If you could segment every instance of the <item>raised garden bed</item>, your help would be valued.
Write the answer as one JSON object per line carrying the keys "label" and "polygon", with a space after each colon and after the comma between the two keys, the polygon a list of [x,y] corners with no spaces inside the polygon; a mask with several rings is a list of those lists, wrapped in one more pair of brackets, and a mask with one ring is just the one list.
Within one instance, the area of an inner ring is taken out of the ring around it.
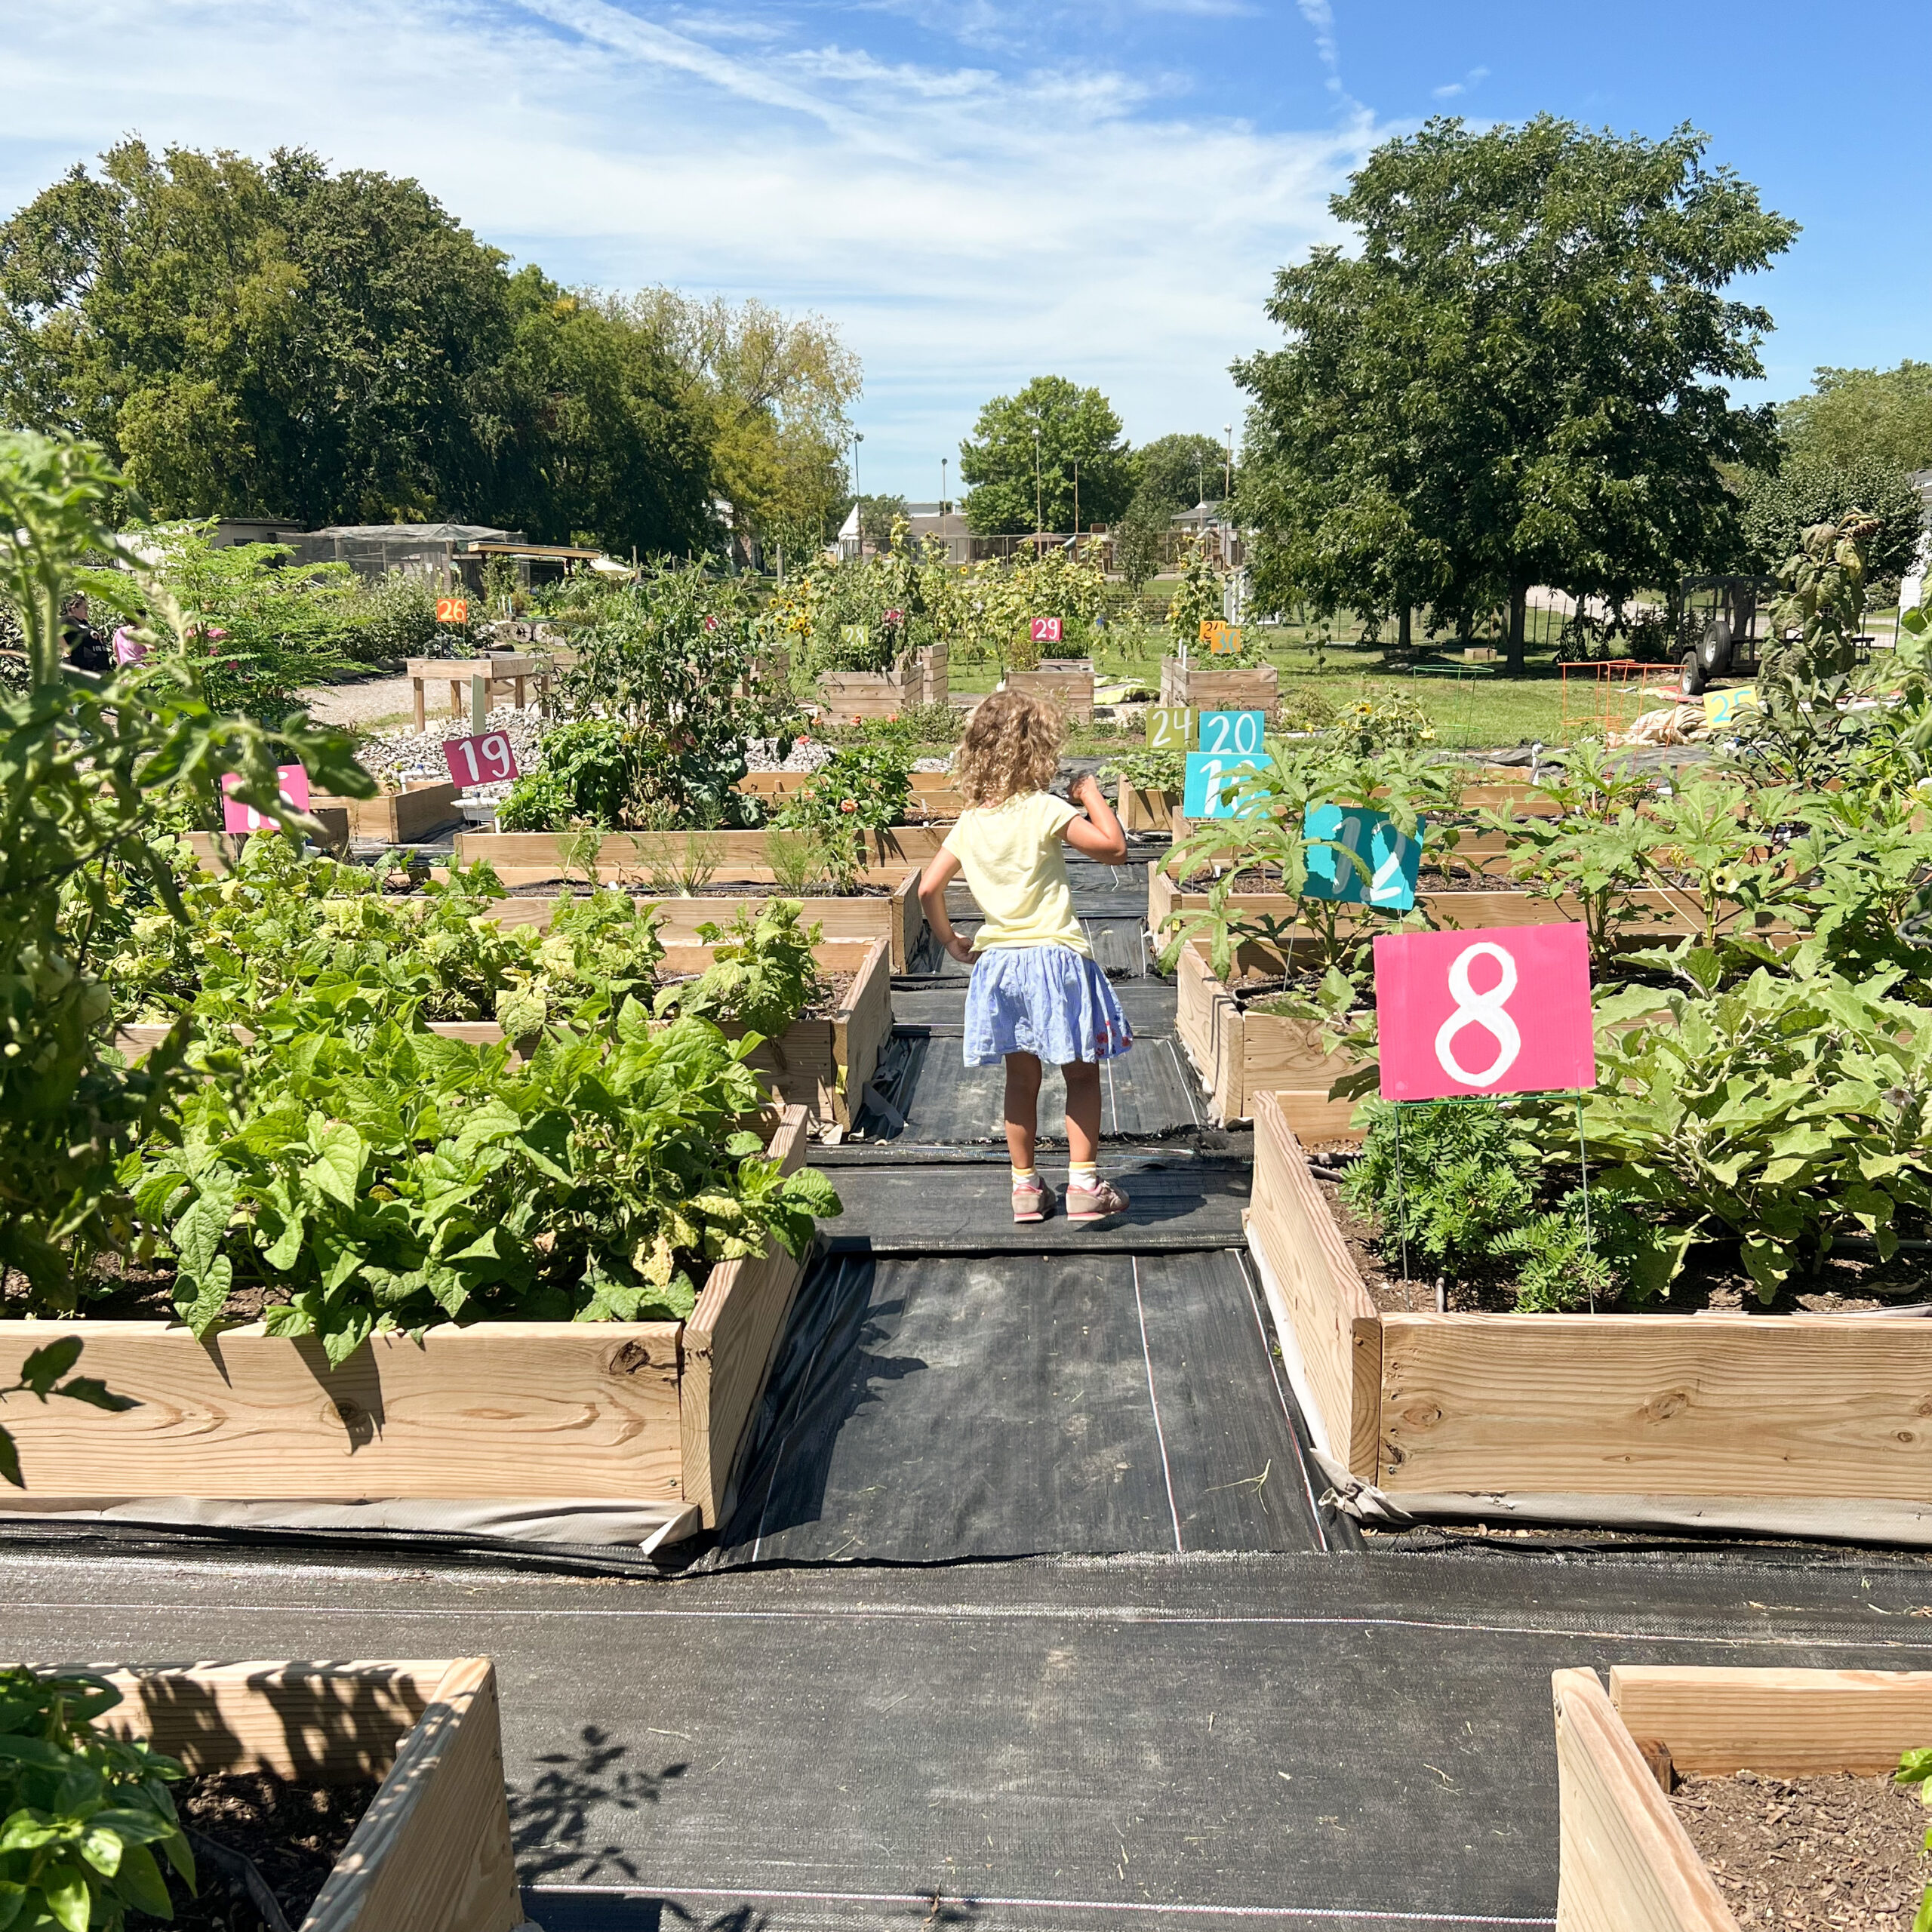
{"label": "raised garden bed", "polygon": [[1032,670],[1008,672],[1004,681],[1004,688],[1051,699],[1072,720],[1091,724],[1094,715],[1096,681],[1094,667],[1091,660],[1044,660]]}
{"label": "raised garden bed", "polygon": [[1182,795],[1179,792],[1150,789],[1137,786],[1122,777],[1117,785],[1118,813],[1124,830],[1152,832],[1170,834],[1177,818]]}
{"label": "raised garden bed", "polygon": [[[1795,1907],[1786,1887],[1799,1860],[1786,1847],[1781,1872],[1763,1856],[1786,1837],[1816,1838],[1818,1825],[1797,1822],[1798,1793],[1771,1792],[1782,1801],[1718,1873],[1701,1856],[1666,1788],[1675,1775],[1726,1780],[1749,1772],[1750,1785],[1845,1774],[1878,1778],[1896,1769],[1902,1751],[1922,1749],[1932,1734],[1932,1672],[1613,1666],[1607,1695],[1593,1671],[1559,1669],[1552,1678],[1559,1786],[1560,1866],[1558,1932],[1736,1932],[1742,1917],[1758,1924],[1774,1914],[1789,1923]],[[1804,1922],[1876,1923],[1877,1900],[1857,1898],[1851,1847],[1832,1833],[1802,1863],[1832,1888],[1814,1887]],[[1897,1925],[1909,1926],[1924,1875],[1915,1872],[1904,1886],[1888,1886]],[[1898,1798],[1902,1844],[1915,1854],[1925,1819],[1915,1799]]]}
{"label": "raised garden bed", "polygon": [[513,1932],[525,1923],[514,1863],[503,1776],[499,1696],[491,1660],[476,1657],[429,1662],[328,1663],[265,1662],[126,1669],[103,1673],[125,1699],[100,1721],[123,1737],[143,1737],[196,1777],[258,1774],[308,1786],[341,1787],[381,1781],[304,1919],[300,1932]]}
{"label": "raised garden bed", "polygon": [[[909,774],[911,791],[908,802],[908,813],[918,820],[954,819],[966,804],[951,773],[915,771]],[[763,772],[749,774],[736,787],[740,792],[768,799],[785,797],[812,783],[814,774],[804,772]]]}
{"label": "raised garden bed", "polygon": [[[656,1509],[666,1540],[716,1521],[804,1266],[772,1238],[762,1257],[715,1265],[688,1320],[627,1323],[500,1321],[377,1335],[335,1370],[315,1339],[271,1337],[256,1322],[196,1340],[185,1326],[158,1320],[0,1320],[0,1358],[12,1360],[69,1333],[84,1340],[89,1371],[140,1406],[109,1416],[75,1404],[14,1404],[7,1415],[29,1475],[26,1508],[88,1509],[130,1499],[372,1500],[389,1499],[620,1499]],[[789,1174],[804,1161],[807,1111],[789,1105],[780,1113],[768,1149]]]}
{"label": "raised garden bed", "polygon": [[[800,897],[806,923],[819,924],[827,942],[886,941],[891,971],[907,972],[925,925],[917,891],[919,870],[900,874],[889,891],[877,888],[861,895],[805,894]],[[776,885],[755,894],[739,885],[724,885],[691,895],[639,895],[658,912],[658,936],[666,944],[697,944],[700,924],[727,924],[741,909],[755,911],[771,897],[784,896]],[[561,897],[513,894],[492,903],[490,916],[506,926],[531,923],[547,930]]]}
{"label": "raised garden bed", "polygon": [[318,795],[312,799],[311,810],[318,814],[338,808],[346,813],[349,834],[358,838],[378,839],[392,845],[417,843],[462,823],[456,785],[442,780],[385,794],[371,799],[349,799]]}
{"label": "raised garden bed", "polygon": [[[765,829],[758,829],[606,833],[592,851],[589,835],[571,832],[460,833],[455,840],[455,857],[465,863],[487,860],[507,880],[512,875],[561,876],[567,869],[581,874],[594,867],[601,883],[619,884],[708,866],[712,878],[774,883]],[[908,866],[922,867],[936,854],[946,835],[943,828],[909,824],[866,833],[865,883],[897,884]]]}
{"label": "raised garden bed", "polygon": [[889,672],[832,670],[820,672],[814,688],[818,702],[836,722],[855,722],[897,716],[913,705],[946,703],[949,694],[948,646],[941,643],[901,654]]}
{"label": "raised garden bed", "polygon": [[1160,703],[1165,706],[1189,706],[1197,710],[1262,710],[1272,715],[1278,699],[1278,677],[1274,666],[1217,668],[1212,657],[1205,657],[1184,663],[1177,658],[1164,659],[1160,671]]}
{"label": "raised garden bed", "polygon": [[1894,1502],[1913,1509],[1932,1487],[1932,1438],[1924,1413],[1932,1379],[1932,1322],[1838,1315],[1401,1313],[1379,1311],[1310,1172],[1302,1143],[1272,1096],[1254,1097],[1256,1171],[1248,1233],[1306,1417],[1318,1451],[1401,1506],[1425,1514],[1516,1512],[1521,1519],[1586,1520],[1641,1506],[1653,1520],[1789,1522],[1794,1509],[1824,1525],[1847,1503]]}

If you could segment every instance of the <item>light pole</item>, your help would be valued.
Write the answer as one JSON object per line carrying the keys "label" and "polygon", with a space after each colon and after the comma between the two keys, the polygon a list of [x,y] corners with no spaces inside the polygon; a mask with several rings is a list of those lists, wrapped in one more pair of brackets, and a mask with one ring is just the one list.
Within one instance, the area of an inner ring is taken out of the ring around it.
{"label": "light pole", "polygon": [[939,515],[942,520],[946,515],[948,508],[946,497],[948,458],[943,457],[941,460],[942,487],[939,506]]}
{"label": "light pole", "polygon": [[1032,432],[1034,445],[1036,491],[1036,536],[1043,532],[1040,463],[1040,427],[1037,423],[1033,426]]}
{"label": "light pole", "polygon": [[1075,551],[1078,554],[1078,537],[1081,528],[1078,509],[1079,471],[1079,462],[1076,459],[1073,463],[1073,485],[1074,502],[1073,532],[1075,538]]}
{"label": "light pole", "polygon": [[862,561],[863,555],[863,504],[859,490],[858,463],[858,446],[863,440],[863,433],[854,430],[852,437],[852,477],[854,500],[854,516],[857,558]]}
{"label": "light pole", "polygon": [[1224,426],[1224,434],[1227,438],[1226,463],[1224,472],[1224,499],[1232,497],[1232,425]]}

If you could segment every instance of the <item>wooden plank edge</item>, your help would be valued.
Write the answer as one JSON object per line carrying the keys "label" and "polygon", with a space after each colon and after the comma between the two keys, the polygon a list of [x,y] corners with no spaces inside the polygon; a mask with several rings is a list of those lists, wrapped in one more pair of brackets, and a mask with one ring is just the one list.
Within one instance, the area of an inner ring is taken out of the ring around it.
{"label": "wooden plank edge", "polygon": [[1713,1880],[1592,1671],[1564,1669],[1552,1674],[1559,1779],[1560,1863],[1557,1932],[1739,1932]]}
{"label": "wooden plank edge", "polygon": [[430,1705],[409,1734],[304,1921],[300,1932],[514,1932],[524,1921],[512,1847],[502,1756],[500,1717],[494,1667],[487,1657],[454,1660],[437,1684]]}

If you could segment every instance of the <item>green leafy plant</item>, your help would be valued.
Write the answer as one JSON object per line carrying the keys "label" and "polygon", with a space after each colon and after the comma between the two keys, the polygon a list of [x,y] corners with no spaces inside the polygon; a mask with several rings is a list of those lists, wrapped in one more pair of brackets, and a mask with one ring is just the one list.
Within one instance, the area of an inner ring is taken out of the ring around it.
{"label": "green leafy plant", "polygon": [[496,995],[494,1017],[508,1039],[522,1040],[589,1006],[614,1014],[632,998],[648,996],[664,949],[658,934],[657,909],[620,891],[601,890],[559,903],[540,938],[531,928],[516,928],[503,938],[518,942],[514,962],[506,968],[506,986]]}
{"label": "green leafy plant", "polygon": [[[1932,1749],[1909,1749],[1902,1753],[1893,1780],[1901,1786],[1917,1786],[1922,1804],[1932,1808]],[[1923,1889],[1911,1932],[1932,1932],[1932,1884]],[[1924,1850],[1932,1852],[1932,1829],[1928,1829],[1924,1838]]]}
{"label": "green leafy plant", "polygon": [[[26,688],[0,698],[0,1269],[18,1270],[40,1307],[70,1309],[97,1250],[120,1238],[128,1208],[115,1181],[116,1164],[129,1146],[168,1130],[180,1085],[183,1029],[134,1068],[110,1049],[114,1000],[98,971],[95,949],[119,928],[131,884],[180,915],[172,847],[154,838],[157,802],[173,795],[211,818],[223,773],[238,775],[238,797],[286,827],[320,830],[279,803],[277,763],[303,761],[318,786],[352,796],[371,796],[374,783],[353,763],[346,740],[290,721],[273,732],[245,718],[218,715],[204,697],[197,660],[166,651],[97,678],[63,672],[59,613],[62,595],[78,585],[105,598],[145,598],[158,626],[178,640],[189,627],[168,595],[105,525],[106,509],[122,481],[97,450],[57,438],[0,435],[0,596],[17,614],[25,650]],[[91,569],[86,559],[118,555],[128,570]]]}
{"label": "green leafy plant", "polygon": [[629,734],[614,718],[585,717],[561,723],[543,734],[540,741],[541,764],[517,779],[498,808],[497,825],[503,832],[564,830],[582,824],[606,828],[623,823],[635,792]]}
{"label": "green leafy plant", "polygon": [[449,1319],[679,1319],[688,1314],[710,1263],[762,1252],[768,1235],[802,1254],[816,1217],[839,1211],[829,1182],[808,1169],[785,1177],[739,1121],[764,1104],[761,1088],[745,1061],[760,1036],[730,1042],[709,1022],[685,1017],[660,1026],[632,999],[609,1023],[593,1012],[543,1035],[528,1062],[512,1065],[507,1047],[482,1048],[420,1032],[352,986],[321,983],[260,1014],[253,1040],[197,1048],[204,1079],[185,1102],[181,1144],[143,1149],[126,1164],[148,1251],[174,1259],[176,1309],[198,1336],[218,1327],[232,1289],[252,1284],[270,1291],[269,1332],[318,1337],[331,1363],[342,1363],[372,1334]]}
{"label": "green leafy plant", "polygon": [[741,907],[728,926],[707,923],[698,928],[700,941],[714,949],[714,963],[693,982],[663,988],[657,995],[656,1010],[660,1016],[672,1011],[723,1025],[741,1024],[768,1038],[777,1038],[818,997],[823,984],[813,949],[822,937],[822,926],[801,927],[802,906],[798,901],[776,899],[764,901],[754,914],[749,907]]}
{"label": "green leafy plant", "polygon": [[192,1891],[195,1868],[168,1786],[186,1775],[180,1763],[153,1751],[146,1741],[118,1740],[94,1721],[122,1703],[122,1693],[97,1675],[40,1674],[21,1667],[0,1668],[0,1924],[18,1932],[120,1932],[131,1910],[167,1921],[174,1916],[168,1890],[155,1854],[158,1851]]}
{"label": "green leafy plant", "polygon": [[821,842],[829,869],[841,891],[851,891],[865,867],[868,834],[903,822],[910,793],[910,753],[904,746],[870,743],[841,747],[798,789],[786,796],[774,822],[782,829],[809,831]]}
{"label": "green leafy plant", "polygon": [[666,848],[635,841],[639,861],[651,889],[667,897],[695,897],[712,881],[724,860],[724,848],[721,841],[698,832],[687,832],[676,844]]}
{"label": "green leafy plant", "polygon": [[1168,792],[1178,793],[1184,789],[1185,753],[1178,750],[1149,750],[1116,755],[1100,769],[1103,779],[1122,779],[1137,789],[1152,792]]}
{"label": "green leafy plant", "polygon": [[825,841],[813,832],[774,826],[767,831],[765,840],[766,860],[776,884],[788,894],[802,895],[826,878],[830,866]]}
{"label": "green leafy plant", "polygon": [[[109,1412],[120,1413],[139,1406],[133,1399],[110,1392],[98,1379],[70,1374],[83,1351],[82,1339],[68,1336],[32,1352],[21,1366],[11,1386],[0,1386],[0,1405],[15,1395],[29,1394],[44,1404],[54,1396],[72,1400]],[[0,1426],[0,1477],[16,1487],[24,1487],[16,1441],[4,1426]],[[0,1906],[5,1904],[5,1890],[0,1890]]]}
{"label": "green leafy plant", "polygon": [[1921,1011],[1890,997],[1896,968],[1855,982],[1826,970],[1791,975],[1760,968],[1739,985],[1720,990],[1723,962],[1701,949],[1685,955],[1681,964],[1696,990],[1631,986],[1605,999],[1598,1010],[1599,1085],[1584,1103],[1584,1133],[1604,1186],[1626,1195],[1660,1223],[1659,1244],[1637,1264],[1646,1286],[1665,1290],[1696,1243],[1734,1238],[1761,1300],[1769,1303],[1794,1272],[1816,1267],[1838,1232],[1863,1232],[1887,1259],[1896,1248],[1897,1211],[1931,1205],[1926,1108],[1932,1077]]}

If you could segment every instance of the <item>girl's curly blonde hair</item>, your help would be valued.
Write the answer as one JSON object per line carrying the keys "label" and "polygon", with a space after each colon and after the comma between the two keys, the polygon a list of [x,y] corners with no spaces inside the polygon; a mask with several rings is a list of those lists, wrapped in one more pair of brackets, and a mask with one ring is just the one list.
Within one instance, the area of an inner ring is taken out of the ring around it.
{"label": "girl's curly blonde hair", "polygon": [[1066,727],[1063,714],[1051,700],[1019,691],[995,691],[974,709],[956,761],[958,783],[971,807],[992,808],[1015,795],[1048,790],[1057,770]]}

